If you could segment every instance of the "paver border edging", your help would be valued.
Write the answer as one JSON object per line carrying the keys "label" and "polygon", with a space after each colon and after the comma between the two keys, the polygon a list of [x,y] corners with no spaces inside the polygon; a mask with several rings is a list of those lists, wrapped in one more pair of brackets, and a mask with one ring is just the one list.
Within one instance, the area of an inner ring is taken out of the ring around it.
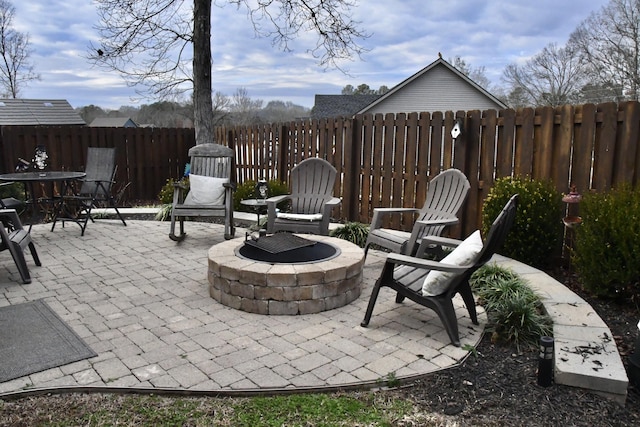
{"label": "paver border edging", "polygon": [[512,259],[497,255],[489,262],[494,262],[498,265],[510,269],[525,279],[536,294],[540,297],[545,310],[553,321],[554,347],[554,383],[583,388],[606,396],[624,405],[626,400],[628,385],[628,377],[612,334],[607,325],[587,302],[568,288],[545,273],[532,267]]}

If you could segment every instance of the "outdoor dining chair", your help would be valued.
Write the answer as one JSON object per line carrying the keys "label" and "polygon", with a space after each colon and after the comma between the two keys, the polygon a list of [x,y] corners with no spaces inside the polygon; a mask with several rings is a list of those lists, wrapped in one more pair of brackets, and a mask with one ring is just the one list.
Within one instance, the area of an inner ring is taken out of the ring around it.
{"label": "outdoor dining chair", "polygon": [[80,189],[76,194],[68,195],[63,195],[60,208],[53,219],[52,232],[57,221],[62,221],[64,227],[64,221],[74,221],[81,227],[81,235],[84,235],[89,221],[94,222],[91,211],[100,204],[114,209],[118,217],[125,227],[127,225],[117,206],[116,200],[111,191],[114,184],[117,171],[116,148],[108,148],[88,147],[85,171],[86,176],[80,180]]}
{"label": "outdoor dining chair", "polygon": [[423,237],[422,245],[435,244],[456,248],[441,261],[436,261],[394,253],[388,255],[381,274],[373,288],[363,322],[360,326],[368,326],[381,288],[387,286],[396,292],[396,302],[401,303],[406,298],[435,311],[443,324],[452,344],[459,347],[460,341],[456,313],[452,300],[456,294],[460,294],[474,325],[478,323],[475,302],[469,282],[471,275],[490,260],[503,243],[514,221],[517,207],[518,195],[513,195],[494,221],[485,239],[482,240],[479,230],[473,233],[463,241],[434,236]]}
{"label": "outdoor dining chair", "polygon": [[0,209],[0,220],[2,223],[0,226],[0,251],[8,250],[11,254],[24,284],[32,283],[28,267],[25,260],[24,251],[28,247],[36,265],[41,267],[41,263],[35,246],[28,231],[23,228],[17,212],[13,209]]}

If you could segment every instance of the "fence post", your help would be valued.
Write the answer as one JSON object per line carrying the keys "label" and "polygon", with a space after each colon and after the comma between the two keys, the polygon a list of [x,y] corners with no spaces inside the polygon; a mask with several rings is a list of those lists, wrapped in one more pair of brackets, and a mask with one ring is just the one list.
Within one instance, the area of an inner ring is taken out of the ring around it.
{"label": "fence post", "polygon": [[282,123],[278,130],[279,133],[277,149],[278,156],[277,165],[276,167],[278,180],[282,182],[288,182],[288,169],[289,169],[287,160],[288,158],[289,143],[288,126]]}
{"label": "fence post", "polygon": [[343,183],[349,184],[343,186],[343,192],[342,196],[343,204],[343,215],[347,221],[356,221],[359,217],[359,206],[361,202],[361,197],[359,189],[360,177],[362,168],[360,163],[362,147],[362,124],[361,117],[349,119],[345,119],[345,126],[348,122],[351,127],[351,132],[345,132],[344,149],[343,159],[345,159],[343,172],[344,176]]}

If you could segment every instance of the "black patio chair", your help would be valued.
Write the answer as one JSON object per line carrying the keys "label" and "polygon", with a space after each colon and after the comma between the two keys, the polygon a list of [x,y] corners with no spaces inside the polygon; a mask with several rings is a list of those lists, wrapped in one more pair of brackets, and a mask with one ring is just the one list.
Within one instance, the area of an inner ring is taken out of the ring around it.
{"label": "black patio chair", "polygon": [[0,220],[2,223],[0,226],[0,251],[9,250],[17,267],[22,280],[25,285],[32,282],[24,254],[24,250],[28,247],[37,266],[41,266],[41,262],[29,232],[23,228],[17,212],[13,209],[0,209]]}
{"label": "black patio chair", "polygon": [[474,272],[488,262],[502,245],[513,223],[516,214],[518,195],[513,195],[493,223],[484,241],[480,237],[480,232],[476,231],[463,242],[457,240],[434,236],[424,236],[421,245],[440,245],[456,248],[440,262],[394,253],[388,255],[380,277],[373,288],[362,326],[368,326],[381,287],[387,286],[396,291],[396,302],[401,303],[406,298],[435,311],[444,325],[452,344],[460,346],[458,327],[456,315],[452,300],[458,292],[461,296],[473,323],[478,324],[475,303],[469,282],[469,279]]}
{"label": "black patio chair", "polygon": [[115,198],[111,193],[117,171],[115,148],[105,148],[89,147],[87,153],[87,163],[85,169],[86,176],[80,180],[80,190],[74,195],[63,195],[63,200],[59,210],[53,220],[52,232],[57,221],[62,221],[63,225],[65,221],[73,221],[81,226],[81,235],[83,236],[89,221],[94,221],[91,213],[93,208],[99,205],[103,205],[114,209],[118,217],[125,227],[127,225],[117,206]]}

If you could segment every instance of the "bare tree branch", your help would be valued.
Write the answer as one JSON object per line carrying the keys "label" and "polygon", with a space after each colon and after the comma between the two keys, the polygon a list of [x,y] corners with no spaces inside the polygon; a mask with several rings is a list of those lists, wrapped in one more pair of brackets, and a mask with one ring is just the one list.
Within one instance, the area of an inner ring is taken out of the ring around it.
{"label": "bare tree branch", "polygon": [[640,3],[636,0],[612,0],[599,11],[592,13],[586,20],[581,23],[571,36],[569,43],[577,48],[590,68],[591,76],[595,83],[605,86],[609,85],[618,88],[623,88],[624,94],[627,99],[640,100]]}
{"label": "bare tree branch", "polygon": [[552,43],[548,45],[538,54],[522,65],[510,64],[505,68],[502,79],[512,87],[512,91],[517,89],[521,97],[525,93],[531,104],[537,106],[557,106],[569,103],[577,103],[580,97],[580,91],[586,82],[586,73],[578,55],[569,47],[561,48]]}
{"label": "bare tree branch", "polygon": [[40,79],[39,74],[35,73],[33,65],[28,61],[31,53],[30,47],[29,36],[30,35],[14,30],[12,25],[15,12],[14,6],[8,0],[0,0],[0,84],[3,88],[3,96],[14,98],[19,97],[20,89],[31,81]]}
{"label": "bare tree branch", "polygon": [[[211,60],[211,0],[148,0],[144,1],[122,0],[97,0],[99,21],[96,27],[100,36],[100,44],[91,46],[89,58],[92,62],[118,72],[123,75],[128,84],[163,100],[193,88],[194,116],[197,143],[210,142],[213,137],[213,123]],[[334,66],[341,69],[341,61],[360,54],[365,50],[355,41],[368,36],[357,28],[357,23],[350,19],[350,11],[356,5],[355,0],[226,0],[230,4],[246,7],[255,31],[259,35],[272,37],[274,44],[286,51],[294,38],[308,32],[316,33],[316,44],[308,50],[324,66]]]}

